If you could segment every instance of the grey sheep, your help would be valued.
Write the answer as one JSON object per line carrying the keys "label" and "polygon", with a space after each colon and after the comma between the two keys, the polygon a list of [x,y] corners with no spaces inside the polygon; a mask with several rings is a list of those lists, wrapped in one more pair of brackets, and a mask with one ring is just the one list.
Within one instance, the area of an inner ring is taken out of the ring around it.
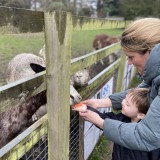
{"label": "grey sheep", "polygon": [[[28,77],[44,70],[45,70],[45,62],[44,58],[38,56],[30,53],[22,53],[17,55],[9,62],[8,67],[6,73],[6,79],[7,83],[10,83],[20,79]],[[81,98],[81,97],[78,92],[77,92],[73,86],[74,85],[70,85],[70,94],[71,96],[70,101],[70,105],[72,105],[75,103],[76,103],[80,102]],[[41,106],[32,117],[32,121],[34,121],[38,119],[45,114],[46,114],[47,111],[46,106]]]}

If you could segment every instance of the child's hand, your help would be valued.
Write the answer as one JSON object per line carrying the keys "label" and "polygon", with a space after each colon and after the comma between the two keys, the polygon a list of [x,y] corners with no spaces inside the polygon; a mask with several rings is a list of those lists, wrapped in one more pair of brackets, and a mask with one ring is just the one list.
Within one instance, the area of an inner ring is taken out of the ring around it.
{"label": "child's hand", "polygon": [[79,115],[86,120],[90,122],[103,129],[103,125],[104,121],[97,113],[90,110],[86,110],[86,112],[79,112]]}

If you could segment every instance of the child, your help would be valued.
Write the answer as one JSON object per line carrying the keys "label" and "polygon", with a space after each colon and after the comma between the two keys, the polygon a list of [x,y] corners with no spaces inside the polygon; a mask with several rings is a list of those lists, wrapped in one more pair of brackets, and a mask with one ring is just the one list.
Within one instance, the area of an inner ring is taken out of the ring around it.
{"label": "child", "polygon": [[[149,90],[145,88],[137,88],[132,90],[127,94],[125,99],[123,99],[122,104],[122,109],[121,113],[117,114],[113,113],[114,112],[102,113],[98,112],[97,110],[93,108],[88,106],[87,109],[91,110],[99,114],[99,116],[103,119],[108,118],[128,123],[133,122],[131,123],[136,123],[140,122],[140,120],[144,118],[148,110],[150,105],[148,97],[148,94]],[[159,160],[160,158],[160,149],[155,150],[150,152],[134,150],[129,149],[118,144],[114,143],[113,151],[112,156],[112,160],[141,160],[139,159],[148,160]],[[126,132],[128,132],[127,129]]]}

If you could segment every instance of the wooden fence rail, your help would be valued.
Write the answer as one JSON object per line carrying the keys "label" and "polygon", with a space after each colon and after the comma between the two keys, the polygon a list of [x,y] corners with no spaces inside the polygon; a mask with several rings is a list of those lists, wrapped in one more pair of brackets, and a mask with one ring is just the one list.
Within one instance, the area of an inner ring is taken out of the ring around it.
{"label": "wooden fence rail", "polygon": [[[26,78],[10,84],[0,87],[0,113],[6,110],[14,104],[20,103],[21,99],[20,95],[26,92],[25,98],[35,95],[43,90],[47,89],[47,106],[48,114],[39,120],[34,124],[1,149],[0,150],[0,159],[5,160],[11,160],[20,159],[27,151],[31,149],[36,142],[41,139],[44,134],[48,133],[48,160],[56,160],[69,159],[70,125],[70,104],[69,100],[70,94],[70,76],[78,71],[90,66],[103,58],[120,49],[119,43],[110,46],[74,59],[71,59],[71,35],[73,31],[113,28],[124,28],[127,22],[101,19],[95,19],[80,17],[73,17],[70,13],[62,12],[58,12],[48,13],[38,12],[38,19],[34,22],[32,21],[33,25],[38,21],[39,25],[43,21],[46,51],[46,71],[35,75],[30,78]],[[79,91],[83,98],[91,97],[97,90],[105,84],[114,73],[115,70],[119,70],[118,76],[117,87],[122,84],[125,57],[121,57],[110,66],[104,70],[89,82],[87,86],[79,90]],[[15,15],[15,12],[21,12],[21,17],[23,17],[23,13],[31,13],[35,16],[37,12],[30,11],[26,11],[15,9],[0,7],[0,14],[4,9],[7,15]],[[79,160],[84,159],[84,154],[79,155]],[[82,131],[79,141],[83,142]],[[80,152],[83,153],[83,144],[80,147]],[[30,141],[32,135],[36,136],[32,140],[32,144]],[[40,133],[40,136],[37,136],[36,133]],[[3,21],[4,16],[0,20]],[[84,128],[82,126],[80,124],[80,128]],[[119,86],[119,91],[122,89]],[[25,27],[25,21],[23,21],[24,25]],[[16,15],[14,21],[16,21]],[[15,27],[18,27],[17,23]],[[5,22],[5,24],[9,22]]]}

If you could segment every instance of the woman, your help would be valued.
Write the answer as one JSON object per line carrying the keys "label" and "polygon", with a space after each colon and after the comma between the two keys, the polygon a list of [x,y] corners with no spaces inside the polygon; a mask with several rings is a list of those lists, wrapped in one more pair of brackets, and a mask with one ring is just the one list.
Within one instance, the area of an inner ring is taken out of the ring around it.
{"label": "woman", "polygon": [[[107,138],[116,143],[130,149],[149,151],[160,148],[160,43],[160,25],[160,19],[154,18],[144,18],[133,22],[126,28],[121,37],[121,45],[124,52],[128,58],[128,64],[132,64],[137,68],[138,73],[142,75],[143,81],[138,87],[146,88],[150,87],[149,98],[150,96],[150,108],[147,114],[143,120],[138,123],[125,123],[114,120],[108,119],[107,118],[104,120],[100,118],[98,114],[88,110],[84,113],[80,113],[80,116],[89,121],[100,127],[104,129],[104,134]],[[114,109],[121,109],[121,102],[126,97],[127,91],[119,93],[112,94],[108,99],[102,99],[98,100],[94,99],[84,101],[84,103],[93,107],[96,108],[113,106]]]}

